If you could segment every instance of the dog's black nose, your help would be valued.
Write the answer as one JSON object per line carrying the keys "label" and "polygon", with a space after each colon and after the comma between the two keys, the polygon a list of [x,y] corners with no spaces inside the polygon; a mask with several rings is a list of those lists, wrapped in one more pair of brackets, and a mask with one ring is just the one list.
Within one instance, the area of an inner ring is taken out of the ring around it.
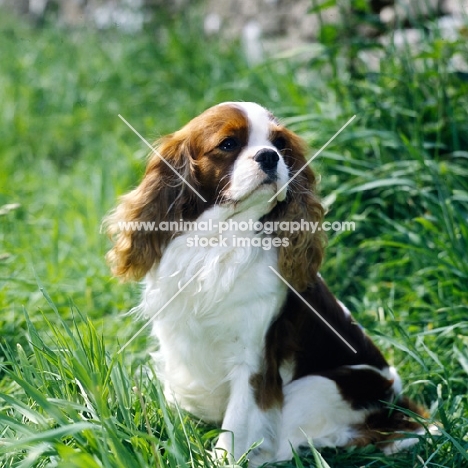
{"label": "dog's black nose", "polygon": [[276,170],[277,164],[279,160],[279,157],[276,151],[269,149],[262,149],[254,156],[254,160],[259,163],[262,170],[267,173],[271,173],[272,171]]}

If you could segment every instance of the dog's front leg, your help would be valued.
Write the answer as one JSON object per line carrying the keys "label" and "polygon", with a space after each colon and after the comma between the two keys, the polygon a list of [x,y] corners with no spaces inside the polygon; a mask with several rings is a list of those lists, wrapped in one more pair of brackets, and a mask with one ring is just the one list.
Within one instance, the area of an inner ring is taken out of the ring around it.
{"label": "dog's front leg", "polygon": [[220,436],[216,449],[225,453],[229,457],[231,462],[237,460],[255,444],[261,442],[260,447],[253,451],[250,457],[252,461],[248,466],[255,466],[267,461],[274,455],[276,448],[275,443],[280,413],[277,409],[264,411],[260,409],[255,400],[254,393],[250,380],[253,371],[247,366],[237,366],[231,375],[230,386],[230,396],[222,426],[223,431]]}

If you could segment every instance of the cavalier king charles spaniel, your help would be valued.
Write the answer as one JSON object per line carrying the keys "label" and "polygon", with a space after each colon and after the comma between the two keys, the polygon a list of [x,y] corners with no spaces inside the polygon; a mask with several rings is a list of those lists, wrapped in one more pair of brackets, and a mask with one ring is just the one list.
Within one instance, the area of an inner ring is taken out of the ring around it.
{"label": "cavalier king charles spaniel", "polygon": [[427,415],[425,410],[401,394],[401,379],[343,304],[332,295],[318,272],[323,257],[325,241],[323,230],[304,229],[310,223],[321,226],[324,210],[316,193],[316,176],[307,164],[304,142],[261,105],[245,102],[226,102],[208,109],[178,131],[163,138],[148,163],[141,185],[122,197],[106,224],[115,244],[107,256],[115,275],[127,280],[143,279],[144,291],[139,310],[153,322],[153,333],[160,345],[155,357],[167,399],[203,420],[220,424],[222,429],[216,449],[236,460],[255,444],[261,442],[250,454],[251,467],[270,461],[290,459],[296,449],[312,440],[315,447],[342,447],[375,444],[388,454],[414,444],[426,430],[421,422]]}

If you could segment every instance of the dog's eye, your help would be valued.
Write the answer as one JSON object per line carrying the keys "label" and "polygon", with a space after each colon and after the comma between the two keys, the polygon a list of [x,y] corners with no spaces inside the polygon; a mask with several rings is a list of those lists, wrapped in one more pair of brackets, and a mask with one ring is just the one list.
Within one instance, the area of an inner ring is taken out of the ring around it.
{"label": "dog's eye", "polygon": [[286,139],[283,137],[278,137],[274,139],[272,143],[275,147],[277,150],[282,151],[286,146]]}
{"label": "dog's eye", "polygon": [[239,141],[235,138],[231,137],[228,137],[222,141],[218,147],[220,149],[223,151],[234,151],[238,149],[239,149],[240,145]]}

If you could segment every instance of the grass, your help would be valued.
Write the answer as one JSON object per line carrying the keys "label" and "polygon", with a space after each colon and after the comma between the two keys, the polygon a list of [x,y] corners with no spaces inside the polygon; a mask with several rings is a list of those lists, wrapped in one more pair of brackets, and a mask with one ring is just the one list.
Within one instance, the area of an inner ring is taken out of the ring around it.
{"label": "grass", "polygon": [[[329,208],[327,220],[356,221],[357,231],[331,234],[323,273],[334,292],[346,302],[402,374],[407,394],[431,407],[433,419],[444,423],[442,437],[426,437],[409,452],[386,458],[373,448],[310,451],[281,466],[397,467],[468,467],[468,313],[468,81],[450,66],[455,54],[467,54],[466,29],[455,42],[444,41],[436,28],[428,27],[426,40],[416,51],[354,41],[354,53],[332,33],[334,41],[275,57],[255,67],[248,67],[237,44],[203,39],[196,21],[186,16],[168,26],[130,37],[114,31],[63,30],[49,26],[39,30],[3,14],[0,23],[0,162],[0,467],[84,467],[215,466],[209,451],[218,431],[165,406],[148,354],[155,344],[142,335],[120,354],[116,351],[142,325],[133,317],[122,314],[138,302],[138,285],[120,285],[110,277],[104,258],[109,242],[100,232],[101,220],[120,195],[136,184],[143,171],[146,148],[116,116],[120,113],[148,139],[173,131],[208,106],[224,100],[254,100],[270,108],[312,145],[319,149],[354,113],[358,119],[313,163],[322,176],[321,192]],[[383,58],[379,72],[369,70],[356,52],[376,47]]]}

